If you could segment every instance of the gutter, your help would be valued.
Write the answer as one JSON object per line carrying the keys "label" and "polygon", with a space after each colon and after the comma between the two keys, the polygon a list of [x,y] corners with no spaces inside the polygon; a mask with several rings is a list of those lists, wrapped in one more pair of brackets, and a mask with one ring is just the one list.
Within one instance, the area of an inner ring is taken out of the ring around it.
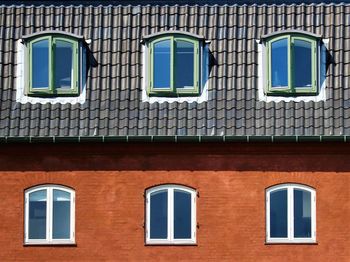
{"label": "gutter", "polygon": [[283,143],[287,142],[291,143],[314,142],[350,142],[350,136],[73,136],[69,137],[65,136],[54,136],[40,137],[36,136],[18,137],[4,136],[6,137],[0,137],[0,144],[17,143],[101,143],[120,142],[129,143],[127,142],[136,143],[134,142],[153,143],[165,142],[182,143],[186,142],[199,143],[218,142],[225,143],[267,143]]}

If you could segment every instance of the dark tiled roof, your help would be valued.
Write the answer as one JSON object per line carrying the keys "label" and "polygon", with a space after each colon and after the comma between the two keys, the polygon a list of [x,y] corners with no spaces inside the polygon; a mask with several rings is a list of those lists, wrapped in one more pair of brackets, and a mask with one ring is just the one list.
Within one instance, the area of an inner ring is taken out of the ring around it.
{"label": "dark tiled roof", "polygon": [[[55,136],[198,136],[336,136],[350,135],[350,4],[340,4],[296,5],[286,5],[182,6],[56,6],[0,6],[0,137]],[[99,65],[89,71],[87,86],[87,101],[83,104],[21,104],[16,102],[16,41],[23,36],[42,30],[63,30],[92,40],[90,48]],[[258,89],[258,47],[255,40],[265,34],[284,29],[304,30],[329,38],[329,49],[334,59],[327,72],[327,101],[319,102],[259,102],[257,97]],[[140,40],[146,35],[167,29],[181,30],[204,36],[211,41],[210,48],[217,62],[211,72],[209,82],[209,101],[202,103],[157,103],[151,104],[141,101],[142,65],[142,57]]]}

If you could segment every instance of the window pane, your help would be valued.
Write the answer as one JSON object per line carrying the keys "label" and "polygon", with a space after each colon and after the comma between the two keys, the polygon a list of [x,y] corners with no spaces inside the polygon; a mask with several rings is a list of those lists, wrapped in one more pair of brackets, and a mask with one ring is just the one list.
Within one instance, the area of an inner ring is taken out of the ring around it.
{"label": "window pane", "polygon": [[284,190],[279,190],[271,192],[270,195],[270,237],[280,238],[284,238],[288,237],[287,228],[287,189],[282,189]]}
{"label": "window pane", "polygon": [[182,239],[187,238],[191,238],[191,195],[190,193],[178,190],[174,190],[174,237],[175,239],[182,238]]}
{"label": "window pane", "polygon": [[53,189],[53,239],[69,239],[70,237],[70,207],[71,203],[70,202],[71,194],[67,192],[60,190]]}
{"label": "window pane", "polygon": [[153,60],[154,65],[153,70],[154,70],[153,75],[153,82],[154,80],[153,87],[156,88],[168,88],[170,87],[170,83],[171,61],[171,41],[169,40],[165,40],[159,42],[154,45],[154,62]]}
{"label": "window pane", "polygon": [[281,87],[288,87],[288,39],[282,39],[277,41],[276,41],[271,44],[271,83],[272,87],[276,88]]}
{"label": "window pane", "polygon": [[176,42],[176,46],[175,61],[176,65],[175,70],[175,82],[176,88],[193,87],[194,85],[194,44],[186,41],[177,40]]}
{"label": "window pane", "polygon": [[157,239],[166,239],[168,235],[167,232],[168,222],[167,224],[168,200],[168,194],[167,190],[161,190],[163,191],[158,191],[151,194],[150,199],[150,238]]}
{"label": "window pane", "polygon": [[55,87],[58,88],[70,89],[72,87],[73,71],[74,66],[73,65],[74,61],[73,60],[73,44],[65,41],[59,40],[57,40],[55,44],[55,67],[54,65],[55,73],[54,77],[55,79]]}
{"label": "window pane", "polygon": [[47,191],[45,190],[40,190],[29,194],[29,239],[46,239],[46,223],[47,195]]}
{"label": "window pane", "polygon": [[294,189],[294,237],[311,237],[311,193],[307,191],[298,189]]}
{"label": "window pane", "polygon": [[300,40],[295,40],[294,43],[293,49],[294,53],[293,58],[294,82],[294,86],[297,88],[298,87],[311,87],[312,85],[312,49],[311,43],[306,41]]}
{"label": "window pane", "polygon": [[45,39],[47,40],[42,40],[37,42],[32,45],[32,88],[48,88],[49,86],[49,40]]}

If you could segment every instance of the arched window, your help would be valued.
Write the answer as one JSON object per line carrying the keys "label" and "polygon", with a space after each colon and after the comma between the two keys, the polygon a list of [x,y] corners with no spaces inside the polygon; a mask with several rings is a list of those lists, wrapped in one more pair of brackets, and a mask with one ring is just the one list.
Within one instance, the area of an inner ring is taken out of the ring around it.
{"label": "arched window", "polygon": [[266,214],[267,242],[272,242],[285,243],[290,242],[294,243],[305,242],[316,242],[316,193],[314,189],[304,185],[294,184],[283,184],[271,187],[266,190]]}
{"label": "arched window", "polygon": [[26,93],[30,96],[40,96],[44,97],[51,96],[74,96],[79,95],[81,82],[80,79],[82,69],[81,62],[81,43],[82,37],[63,32],[49,31],[45,31],[23,37],[26,47],[26,66],[27,84]]}
{"label": "arched window", "polygon": [[176,185],[164,185],[151,188],[146,191],[146,244],[194,244],[196,240],[196,191],[187,187]]}
{"label": "arched window", "polygon": [[202,65],[203,44],[204,40],[201,36],[179,31],[170,31],[168,32],[161,32],[153,35],[147,36],[144,39],[147,50],[146,62],[145,64],[147,71],[147,92],[149,96],[166,96],[170,97],[187,96],[199,96],[201,89],[201,77],[203,73],[205,65]]}
{"label": "arched window", "polygon": [[292,30],[291,31],[279,32],[268,35],[263,37],[265,48],[266,80],[266,88],[265,90],[268,95],[316,95],[319,89],[319,85],[320,81],[319,77],[320,73],[320,64],[319,66],[320,56],[320,37],[316,35],[307,32]]}
{"label": "arched window", "polygon": [[33,187],[25,191],[25,244],[65,244],[74,243],[75,239],[74,233],[75,203],[75,191],[69,188],[57,185],[43,185],[39,186]]}

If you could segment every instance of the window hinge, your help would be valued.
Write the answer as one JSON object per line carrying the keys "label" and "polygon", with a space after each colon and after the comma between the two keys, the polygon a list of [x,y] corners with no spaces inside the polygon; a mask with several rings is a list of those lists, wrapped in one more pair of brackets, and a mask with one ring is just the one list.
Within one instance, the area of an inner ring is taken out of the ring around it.
{"label": "window hinge", "polygon": [[75,203],[75,195],[73,198],[73,203]]}
{"label": "window hinge", "polygon": [[147,197],[146,199],[146,203],[150,202],[149,201]]}
{"label": "window hinge", "polygon": [[73,237],[75,237],[75,232],[73,232]]}

